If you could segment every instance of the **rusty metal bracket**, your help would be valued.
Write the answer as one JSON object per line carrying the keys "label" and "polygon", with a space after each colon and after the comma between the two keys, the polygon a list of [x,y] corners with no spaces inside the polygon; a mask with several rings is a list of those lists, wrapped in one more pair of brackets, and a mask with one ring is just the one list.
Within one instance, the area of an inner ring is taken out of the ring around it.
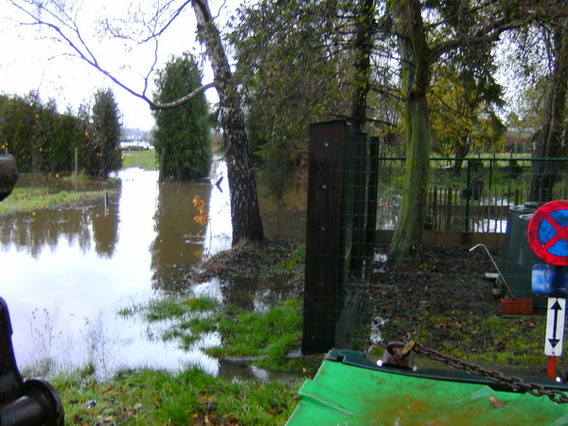
{"label": "rusty metal bracket", "polygon": [[382,365],[385,366],[394,367],[413,370],[414,366],[414,360],[412,350],[413,345],[409,343],[397,342],[389,342],[383,355],[382,361]]}

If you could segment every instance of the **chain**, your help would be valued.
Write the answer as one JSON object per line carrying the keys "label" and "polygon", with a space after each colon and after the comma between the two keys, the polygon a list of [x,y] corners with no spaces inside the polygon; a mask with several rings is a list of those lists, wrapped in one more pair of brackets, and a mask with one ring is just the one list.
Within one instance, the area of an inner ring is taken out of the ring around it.
{"label": "chain", "polygon": [[469,373],[479,376],[482,376],[496,383],[504,383],[516,391],[524,390],[535,396],[546,396],[555,403],[568,403],[568,396],[562,391],[550,389],[545,389],[541,384],[531,383],[526,383],[518,377],[510,376],[506,376],[499,371],[486,369],[476,364],[467,362],[455,357],[443,354],[436,350],[428,348],[413,340],[408,340],[403,350],[404,354],[411,350],[418,354],[423,355],[433,360],[442,362],[454,368],[464,370]]}

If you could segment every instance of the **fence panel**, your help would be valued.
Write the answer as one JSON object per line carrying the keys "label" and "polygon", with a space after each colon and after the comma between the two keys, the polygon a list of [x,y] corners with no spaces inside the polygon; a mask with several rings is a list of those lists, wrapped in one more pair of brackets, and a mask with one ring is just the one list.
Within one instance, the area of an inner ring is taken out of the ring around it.
{"label": "fence panel", "polygon": [[[435,158],[431,160],[427,218],[423,228],[427,230],[443,232],[487,233],[505,233],[507,213],[510,207],[529,201],[528,196],[531,183],[532,164],[538,160],[530,159],[492,158],[482,158],[462,159],[462,166],[459,170],[455,168],[456,159],[448,158]],[[402,200],[402,187],[404,176],[405,158],[382,157],[378,159],[379,167],[379,184],[376,229],[381,230],[394,230]],[[553,199],[566,199],[568,192],[568,170],[560,168],[557,182],[552,191]]]}

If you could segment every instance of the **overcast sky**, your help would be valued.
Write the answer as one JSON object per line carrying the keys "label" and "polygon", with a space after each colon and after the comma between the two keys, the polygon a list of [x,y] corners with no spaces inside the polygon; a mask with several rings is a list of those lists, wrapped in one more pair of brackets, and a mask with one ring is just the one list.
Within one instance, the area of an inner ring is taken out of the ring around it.
{"label": "overcast sky", "polygon": [[[31,91],[38,91],[43,101],[53,98],[62,112],[70,106],[75,112],[81,104],[92,101],[94,93],[99,89],[111,87],[123,116],[123,124],[130,128],[150,129],[154,123],[148,104],[113,84],[110,80],[85,62],[67,55],[72,52],[68,47],[45,38],[49,33],[32,26],[20,25],[30,20],[6,0],[0,0],[0,93],[5,94],[25,95]],[[106,38],[101,40],[94,37],[96,16],[128,16],[127,8],[119,9],[116,4],[126,5],[130,3],[122,0],[84,0],[79,17],[80,26],[101,64],[134,89],[140,92],[144,86],[144,78],[152,64],[153,46],[134,47],[121,41]],[[201,49],[195,41],[195,22],[192,8],[187,8],[185,14],[179,17],[160,43],[159,52],[159,66],[164,64],[172,55],[178,55],[187,50],[199,56]],[[223,20],[233,13],[240,0],[209,0],[214,16],[223,4]],[[204,83],[211,80],[211,70],[204,63]],[[207,92],[211,101],[217,100],[213,88]]]}

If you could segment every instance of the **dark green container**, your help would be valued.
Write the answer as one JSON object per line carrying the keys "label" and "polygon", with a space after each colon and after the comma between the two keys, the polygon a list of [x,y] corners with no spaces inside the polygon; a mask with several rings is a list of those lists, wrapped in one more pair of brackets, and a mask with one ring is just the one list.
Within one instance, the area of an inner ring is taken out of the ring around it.
{"label": "dark green container", "polygon": [[507,220],[507,229],[505,237],[502,256],[500,264],[500,269],[510,292],[507,296],[515,299],[526,298],[532,298],[534,302],[535,311],[541,311],[546,310],[547,304],[546,298],[534,296],[531,289],[532,269],[535,264],[540,264],[545,263],[534,252],[529,244],[527,235],[528,223],[538,207],[537,203],[532,202],[528,202],[523,205],[515,206],[510,207]]}

